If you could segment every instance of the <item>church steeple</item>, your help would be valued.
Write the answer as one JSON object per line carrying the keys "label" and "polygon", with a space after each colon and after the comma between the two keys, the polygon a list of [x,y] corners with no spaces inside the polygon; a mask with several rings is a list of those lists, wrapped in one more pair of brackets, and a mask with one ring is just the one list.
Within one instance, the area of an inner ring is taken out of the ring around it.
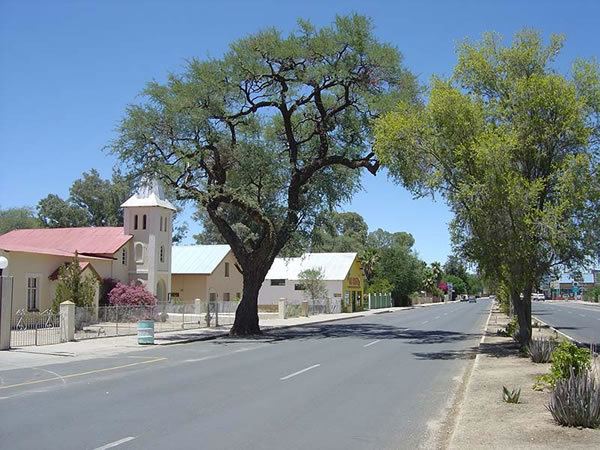
{"label": "church steeple", "polygon": [[131,281],[137,281],[143,283],[149,291],[156,295],[159,301],[166,301],[170,291],[171,279],[170,269],[171,265],[172,225],[173,213],[176,209],[166,197],[162,186],[156,179],[151,182],[142,185],[137,192],[121,205],[124,209],[124,232],[133,236],[133,258],[130,258],[129,269],[129,277]]}

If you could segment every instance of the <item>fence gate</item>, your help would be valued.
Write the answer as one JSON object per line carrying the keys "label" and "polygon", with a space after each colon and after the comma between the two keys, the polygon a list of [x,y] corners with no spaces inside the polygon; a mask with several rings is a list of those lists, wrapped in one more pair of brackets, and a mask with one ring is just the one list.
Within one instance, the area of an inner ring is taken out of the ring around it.
{"label": "fence gate", "polygon": [[60,314],[56,313],[49,309],[41,312],[33,311],[28,311],[24,309],[19,309],[11,316],[11,331],[10,344],[11,348],[17,347],[56,344],[61,342],[61,327]]}

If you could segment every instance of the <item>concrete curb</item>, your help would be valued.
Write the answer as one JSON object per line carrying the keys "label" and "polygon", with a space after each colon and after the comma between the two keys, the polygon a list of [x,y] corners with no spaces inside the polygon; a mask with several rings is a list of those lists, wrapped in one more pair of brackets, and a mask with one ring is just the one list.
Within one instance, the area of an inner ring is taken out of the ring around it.
{"label": "concrete curb", "polygon": [[534,319],[538,322],[547,327],[556,333],[561,335],[567,339],[575,343],[579,346],[584,346],[584,343],[581,342],[577,340],[563,332],[559,331],[559,330],[543,321],[536,316],[532,316],[532,319]]}
{"label": "concrete curb", "polygon": [[450,409],[458,412],[451,418],[451,422],[448,425],[451,429],[444,443],[444,448],[448,448],[451,446],[461,414],[465,396],[471,382],[474,371],[478,364],[481,356],[480,349],[481,346],[485,341],[488,331],[489,325],[494,308],[495,300],[491,305],[481,338],[477,347],[477,353],[471,365],[466,368],[463,374],[462,379],[456,391],[456,396]]}

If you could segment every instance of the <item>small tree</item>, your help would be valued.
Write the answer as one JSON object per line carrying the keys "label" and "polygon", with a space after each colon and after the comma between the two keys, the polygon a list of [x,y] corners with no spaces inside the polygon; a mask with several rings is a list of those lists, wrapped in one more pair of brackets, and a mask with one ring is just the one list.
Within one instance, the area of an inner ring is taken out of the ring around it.
{"label": "small tree", "polygon": [[304,295],[314,304],[319,301],[327,299],[328,291],[325,283],[323,270],[320,268],[307,269],[299,273],[299,278],[304,288]]}
{"label": "small tree", "polygon": [[146,289],[143,285],[133,282],[130,284],[118,283],[110,292],[108,296],[110,305],[115,306],[152,306],[156,305],[157,301],[156,297]]}
{"label": "small tree", "polygon": [[60,267],[53,309],[58,310],[60,303],[67,301],[71,301],[77,306],[93,306],[97,286],[97,282],[90,275],[83,275],[80,265],[77,253],[72,262],[64,265]]}

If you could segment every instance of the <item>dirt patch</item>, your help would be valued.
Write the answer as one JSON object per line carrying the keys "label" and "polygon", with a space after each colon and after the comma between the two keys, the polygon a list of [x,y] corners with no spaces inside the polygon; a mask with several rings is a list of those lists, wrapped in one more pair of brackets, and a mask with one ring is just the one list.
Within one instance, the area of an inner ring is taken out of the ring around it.
{"label": "dirt patch", "polygon": [[[504,327],[509,320],[498,311],[494,310],[490,319],[486,336],[477,355],[449,446],[454,449],[477,448],[519,449],[530,448],[559,448],[563,449],[600,448],[600,430],[581,429],[562,427],[556,424],[546,408],[550,393],[532,390],[536,377],[548,372],[549,364],[534,364],[528,358],[519,356],[518,347],[511,338],[497,336],[497,330]],[[507,404],[502,399],[502,389],[503,385],[510,389],[521,388],[520,404]],[[552,331],[543,327],[534,329],[534,337],[554,335]]]}

